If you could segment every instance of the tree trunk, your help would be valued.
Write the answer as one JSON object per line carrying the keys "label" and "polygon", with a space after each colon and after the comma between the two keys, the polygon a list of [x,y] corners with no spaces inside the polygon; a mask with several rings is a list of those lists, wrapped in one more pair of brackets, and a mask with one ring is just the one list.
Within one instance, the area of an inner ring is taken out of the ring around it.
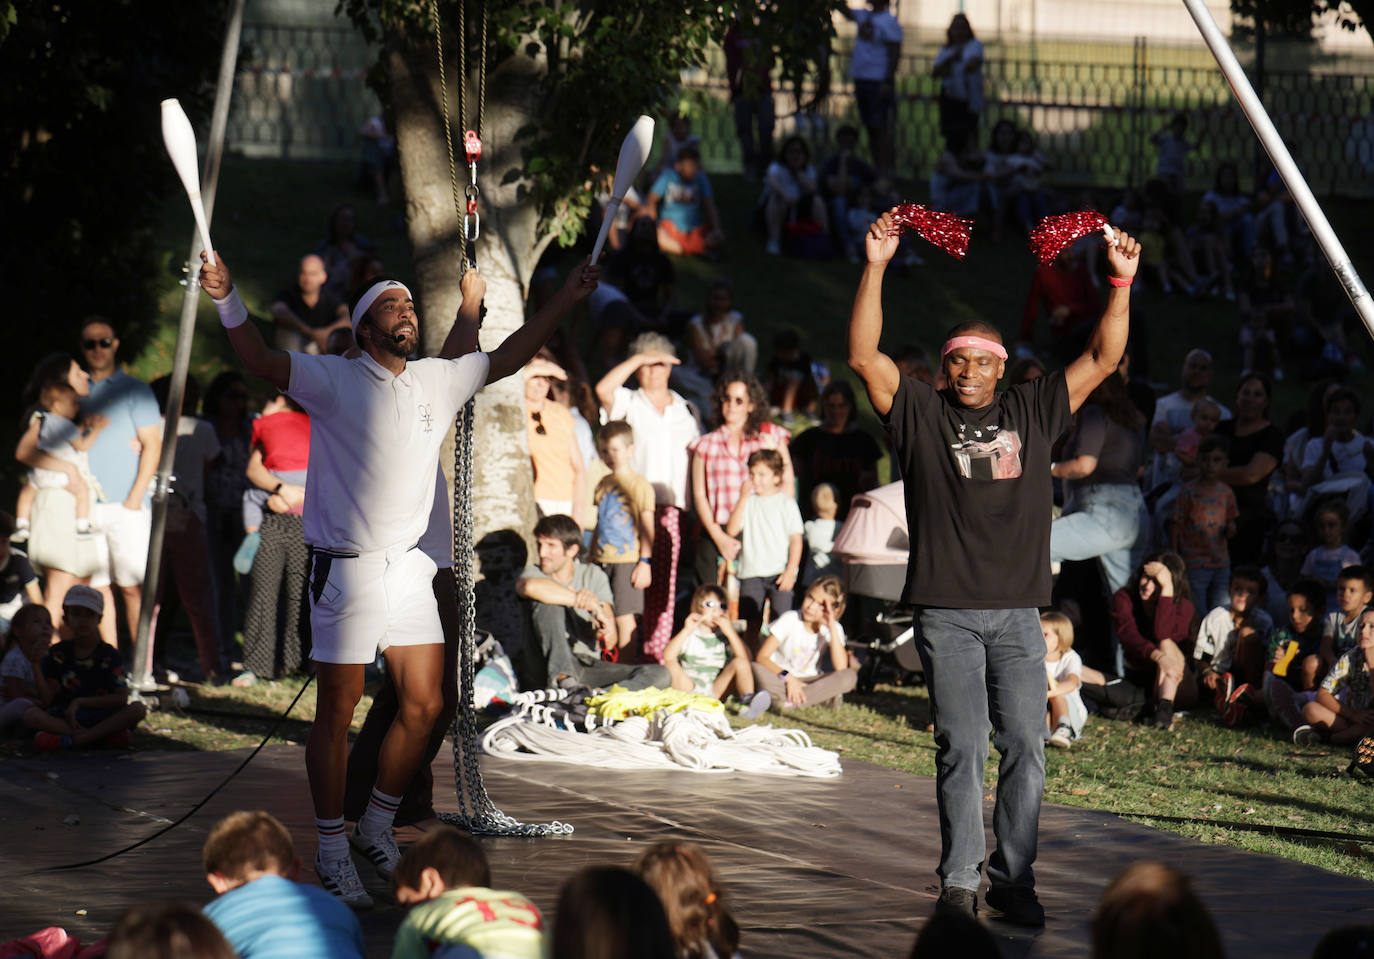
{"label": "tree trunk", "polygon": [[[407,226],[421,310],[424,352],[437,355],[461,303],[459,240],[461,224],[454,202],[444,138],[436,55],[432,43],[390,47],[387,59],[400,168],[405,190]],[[486,314],[480,339],[482,349],[492,350],[524,322],[526,297],[534,267],[547,239],[539,237],[539,211],[528,201],[516,131],[538,121],[537,74],[541,61],[516,56],[488,79],[482,135],[483,151],[478,166],[480,232],[475,257],[487,285]],[[514,547],[522,543],[528,551],[535,514],[525,422],[523,379],[517,375],[487,386],[477,395],[472,479],[474,542],[494,547],[477,549],[477,578],[489,581],[479,593],[478,625],[507,643],[519,643],[520,621],[513,597],[513,580],[534,554]],[[457,116],[457,73],[449,57],[449,101],[460,193],[469,180],[461,146],[464,129],[476,124],[475,84],[468,85],[468,117]],[[451,437],[441,458],[452,488],[453,466]]]}

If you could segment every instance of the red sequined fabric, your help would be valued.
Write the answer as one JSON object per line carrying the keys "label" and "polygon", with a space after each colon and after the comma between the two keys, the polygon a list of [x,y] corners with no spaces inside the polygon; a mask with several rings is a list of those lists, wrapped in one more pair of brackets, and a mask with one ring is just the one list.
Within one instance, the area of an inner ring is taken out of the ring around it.
{"label": "red sequined fabric", "polygon": [[1087,210],[1046,217],[1034,227],[1029,236],[1030,249],[1041,263],[1049,263],[1058,256],[1060,252],[1076,240],[1091,233],[1102,230],[1108,221],[1102,214],[1091,210]]}
{"label": "red sequined fabric", "polygon": [[956,259],[962,259],[966,254],[971,236],[972,221],[950,213],[928,209],[923,205],[912,203],[904,203],[897,206],[893,213],[893,228],[889,235],[897,236],[906,230],[910,230]]}

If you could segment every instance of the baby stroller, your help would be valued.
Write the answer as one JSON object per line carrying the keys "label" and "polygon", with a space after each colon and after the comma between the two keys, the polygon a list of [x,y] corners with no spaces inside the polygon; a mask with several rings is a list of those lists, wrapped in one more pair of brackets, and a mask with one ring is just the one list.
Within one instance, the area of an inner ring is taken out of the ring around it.
{"label": "baby stroller", "polygon": [[844,562],[847,591],[858,612],[860,626],[847,644],[861,661],[857,690],[868,693],[883,675],[898,683],[921,680],[922,667],[914,640],[913,608],[901,602],[910,546],[901,481],[853,497],[846,520],[836,536],[832,554]]}

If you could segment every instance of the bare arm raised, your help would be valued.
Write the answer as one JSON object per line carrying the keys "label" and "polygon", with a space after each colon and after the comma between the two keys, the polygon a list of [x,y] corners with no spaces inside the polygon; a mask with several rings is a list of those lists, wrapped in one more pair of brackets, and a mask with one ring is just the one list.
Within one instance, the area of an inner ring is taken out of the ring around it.
{"label": "bare arm raised", "polygon": [[217,250],[214,263],[209,263],[206,254],[202,252],[201,286],[214,301],[232,345],[248,373],[265,379],[279,390],[287,390],[290,379],[290,358],[287,352],[269,348],[256,325],[248,321],[246,309],[233,284],[228,268]]}
{"label": "bare arm raised", "polygon": [[528,321],[509,335],[490,355],[490,365],[487,382],[491,383],[507,376],[522,368],[546,342],[564,316],[579,302],[587,297],[598,285],[600,269],[587,259],[570,273],[564,287]]}
{"label": "bare arm raised", "polygon": [[848,365],[862,379],[874,410],[880,415],[886,415],[891,409],[900,378],[899,370],[891,358],[879,350],[883,322],[882,309],[882,284],[884,271],[898,247],[898,238],[892,235],[892,216],[891,212],[882,214],[870,227],[865,237],[865,252],[867,260],[853,305],[848,330]]}
{"label": "bare arm raised", "polygon": [[[1076,412],[1092,391],[1117,369],[1126,347],[1129,330],[1129,282],[1124,286],[1111,286],[1106,307],[1083,354],[1072,362],[1065,371],[1071,411]],[[1139,263],[1140,243],[1124,232],[1115,230],[1115,243],[1107,244],[1107,260],[1110,277],[1128,282],[1134,278]]]}

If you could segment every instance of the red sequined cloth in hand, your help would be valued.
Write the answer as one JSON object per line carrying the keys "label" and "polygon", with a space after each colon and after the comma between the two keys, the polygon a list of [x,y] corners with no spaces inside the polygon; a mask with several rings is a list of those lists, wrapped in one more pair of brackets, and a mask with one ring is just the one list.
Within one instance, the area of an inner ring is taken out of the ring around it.
{"label": "red sequined cloth in hand", "polygon": [[[1046,217],[1037,224],[1029,235],[1030,249],[1041,263],[1048,263],[1055,259],[1062,250],[1081,237],[1107,229],[1107,218],[1096,211],[1087,210]],[[1112,237],[1108,234],[1109,243]]]}
{"label": "red sequined cloth in hand", "polygon": [[922,205],[913,203],[904,203],[897,206],[892,213],[893,228],[889,232],[889,236],[898,236],[904,231],[909,229],[956,259],[962,259],[967,251],[971,235],[972,221],[946,212],[931,210]]}

